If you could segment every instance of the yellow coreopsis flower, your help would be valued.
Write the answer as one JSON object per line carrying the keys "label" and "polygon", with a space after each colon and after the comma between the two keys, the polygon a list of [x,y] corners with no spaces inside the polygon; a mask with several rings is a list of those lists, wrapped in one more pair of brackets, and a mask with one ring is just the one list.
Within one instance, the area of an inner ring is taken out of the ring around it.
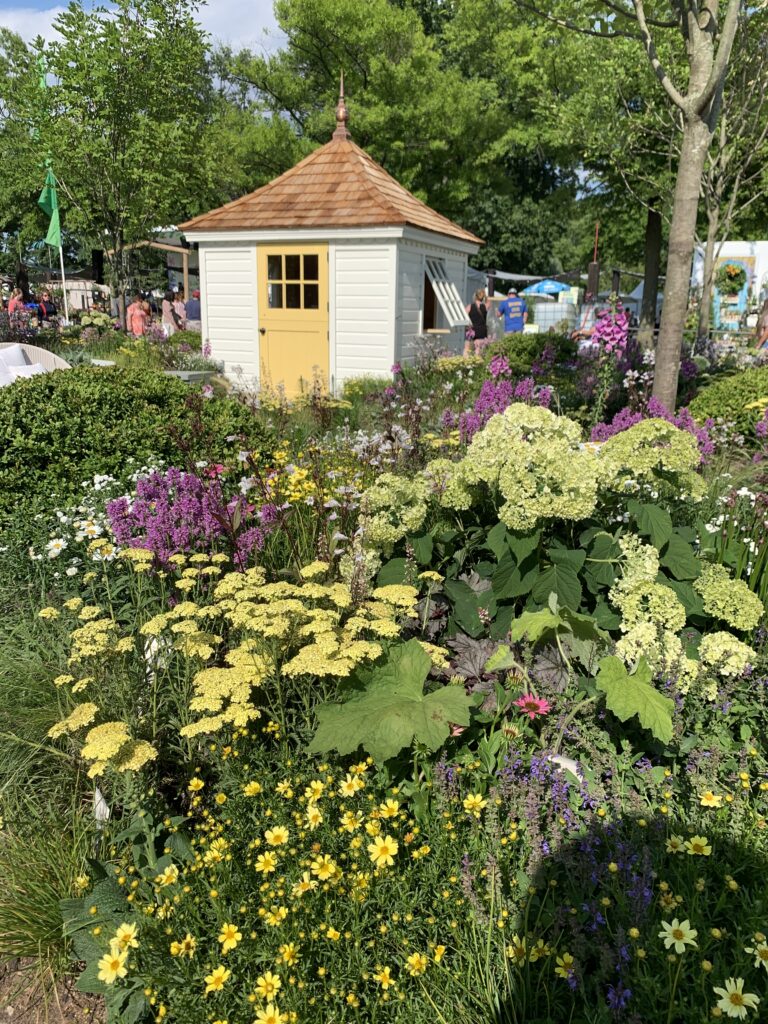
{"label": "yellow coreopsis flower", "polygon": [[283,845],[288,842],[289,832],[287,828],[283,826],[276,826],[275,828],[269,829],[265,832],[265,839],[268,844],[272,846],[276,846]]}
{"label": "yellow coreopsis flower", "polygon": [[222,925],[218,940],[222,947],[222,955],[236,948],[237,944],[242,940],[242,934],[238,929],[236,924],[226,923]]}
{"label": "yellow coreopsis flower", "polygon": [[685,848],[685,842],[681,836],[673,835],[666,840],[666,849],[668,853],[676,853],[683,852]]}
{"label": "yellow coreopsis flower", "polygon": [[255,1020],[255,1024],[286,1024],[288,1018],[280,1012],[277,1006],[269,1002],[266,1007],[257,1011]]}
{"label": "yellow coreopsis flower", "polygon": [[99,970],[97,977],[107,985],[113,984],[119,978],[121,979],[127,976],[127,969],[125,965],[127,958],[127,953],[113,950],[102,956],[98,963]]}
{"label": "yellow coreopsis flower", "polygon": [[479,817],[481,811],[487,804],[487,800],[479,793],[469,794],[463,801],[463,807],[467,812]]}
{"label": "yellow coreopsis flower", "polygon": [[717,795],[710,791],[706,791],[700,799],[701,806],[712,808],[718,808],[722,806],[723,799],[721,795]]}
{"label": "yellow coreopsis flower", "polygon": [[709,856],[712,850],[708,840],[704,837],[695,835],[688,840],[686,840],[685,845],[686,852],[690,855]]}
{"label": "yellow coreopsis flower", "polygon": [[280,960],[287,966],[291,966],[295,965],[299,958],[299,950],[295,943],[286,943],[279,946]]}
{"label": "yellow coreopsis flower", "polygon": [[728,1018],[746,1019],[748,1009],[756,1010],[760,1000],[757,995],[743,992],[744,978],[729,978],[724,983],[725,987],[713,987],[715,994],[720,997],[717,1007],[725,1013]]}
{"label": "yellow coreopsis flower", "polygon": [[218,965],[209,975],[205,976],[206,987],[205,994],[216,993],[222,990],[226,982],[231,975],[231,971],[227,969],[222,965]]}
{"label": "yellow coreopsis flower", "polygon": [[575,959],[571,954],[564,952],[561,956],[557,956],[556,961],[555,974],[558,976],[567,980],[573,976]]}
{"label": "yellow coreopsis flower", "polygon": [[383,967],[373,974],[373,980],[377,982],[381,987],[385,991],[394,985],[395,981],[391,974],[391,969],[388,967]]}
{"label": "yellow coreopsis flower", "polygon": [[281,987],[281,980],[279,976],[267,970],[263,975],[257,978],[255,989],[258,996],[263,1000],[270,1001],[276,994]]}
{"label": "yellow coreopsis flower", "polygon": [[255,781],[251,781],[243,786],[243,792],[245,796],[250,797],[258,795],[262,792],[262,788],[261,784]]}
{"label": "yellow coreopsis flower", "polygon": [[368,845],[368,852],[371,860],[377,868],[381,868],[394,865],[394,857],[398,852],[399,846],[396,840],[390,834],[383,837],[377,837],[373,842]]}
{"label": "yellow coreopsis flower", "polygon": [[269,851],[258,856],[254,865],[254,869],[258,872],[265,874],[275,872],[278,861],[277,856]]}
{"label": "yellow coreopsis flower", "polygon": [[329,855],[321,855],[311,862],[311,872],[321,881],[326,881],[335,875],[336,867],[335,863]]}
{"label": "yellow coreopsis flower", "polygon": [[181,941],[175,941],[171,943],[170,948],[171,956],[186,956],[190,959],[193,957],[196,949],[196,940],[188,931],[186,935]]}
{"label": "yellow coreopsis flower", "polygon": [[138,948],[139,944],[137,938],[138,929],[135,923],[122,923],[117,929],[113,941],[120,950],[127,950],[130,948]]}
{"label": "yellow coreopsis flower", "polygon": [[419,952],[415,952],[406,958],[406,963],[409,974],[413,977],[423,975],[426,971],[429,962],[427,957]]}

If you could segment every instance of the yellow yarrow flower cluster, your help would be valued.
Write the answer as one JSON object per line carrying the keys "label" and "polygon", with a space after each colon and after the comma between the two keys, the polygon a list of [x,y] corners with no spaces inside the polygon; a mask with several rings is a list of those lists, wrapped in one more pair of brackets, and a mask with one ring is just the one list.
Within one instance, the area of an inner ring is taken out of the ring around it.
{"label": "yellow yarrow flower cluster", "polygon": [[88,775],[92,778],[102,775],[108,766],[119,772],[128,771],[138,771],[157,757],[157,751],[148,741],[131,739],[127,724],[119,720],[101,724],[90,730],[86,737],[85,743],[81,751],[81,756],[86,760],[92,762]]}

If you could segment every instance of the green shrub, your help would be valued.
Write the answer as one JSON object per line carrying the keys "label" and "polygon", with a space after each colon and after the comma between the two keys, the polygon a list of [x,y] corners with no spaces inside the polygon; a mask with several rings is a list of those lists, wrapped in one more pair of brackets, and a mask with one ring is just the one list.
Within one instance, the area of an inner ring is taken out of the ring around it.
{"label": "green shrub", "polygon": [[253,414],[236,401],[222,397],[198,402],[198,411],[191,407],[196,394],[184,383],[152,371],[84,366],[22,380],[0,391],[0,516],[40,492],[68,493],[81,486],[83,480],[97,473],[124,476],[128,459],[141,464],[153,457],[172,463],[191,458],[219,459],[233,446],[227,439],[241,434],[253,445],[258,445],[264,433]]}
{"label": "green shrub", "polygon": [[755,422],[762,416],[762,407],[746,408],[751,404],[763,399],[768,406],[768,367],[759,367],[745,370],[739,373],[718,380],[701,390],[689,405],[690,410],[695,419],[700,423],[709,418],[721,418],[735,424],[739,431],[749,436],[753,435]]}

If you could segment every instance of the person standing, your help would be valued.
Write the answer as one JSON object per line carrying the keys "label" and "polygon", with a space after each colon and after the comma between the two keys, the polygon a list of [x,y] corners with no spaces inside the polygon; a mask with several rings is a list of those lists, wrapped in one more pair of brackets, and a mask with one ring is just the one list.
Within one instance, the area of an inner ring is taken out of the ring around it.
{"label": "person standing", "polygon": [[175,306],[175,297],[173,291],[169,289],[165,291],[162,303],[161,321],[163,329],[167,337],[173,336],[180,327],[179,318]]}
{"label": "person standing", "polygon": [[499,318],[504,317],[504,326],[505,334],[522,333],[528,317],[527,306],[524,300],[519,297],[516,287],[511,287],[508,291],[506,300],[499,304],[497,315]]}
{"label": "person standing", "polygon": [[8,305],[8,312],[10,316],[16,313],[23,312],[25,307],[24,303],[22,290],[17,287],[12,292]]}
{"label": "person standing", "polygon": [[149,319],[149,317],[145,309],[145,305],[140,294],[136,294],[132,302],[128,307],[126,311],[126,331],[136,337],[140,337],[144,336]]}
{"label": "person standing", "polygon": [[192,297],[186,304],[186,329],[201,332],[201,315],[200,290],[193,290]]}
{"label": "person standing", "polygon": [[43,290],[40,301],[38,305],[39,314],[41,321],[47,321],[56,316],[57,312],[56,307],[48,290]]}
{"label": "person standing", "polygon": [[473,302],[465,307],[467,313],[470,319],[475,341],[487,339],[488,335],[487,321],[488,309],[486,302],[486,294],[484,289],[478,289],[474,294]]}
{"label": "person standing", "polygon": [[179,331],[186,329],[186,321],[187,317],[186,308],[184,301],[184,294],[183,289],[179,288],[176,293],[174,299],[174,309],[177,315],[178,320],[177,322]]}

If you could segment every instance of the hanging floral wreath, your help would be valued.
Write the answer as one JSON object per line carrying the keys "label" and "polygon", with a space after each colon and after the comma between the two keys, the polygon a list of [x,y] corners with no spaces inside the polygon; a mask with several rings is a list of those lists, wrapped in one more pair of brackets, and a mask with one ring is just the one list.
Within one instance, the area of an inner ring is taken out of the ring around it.
{"label": "hanging floral wreath", "polygon": [[739,293],[747,282],[747,273],[744,267],[735,263],[724,263],[718,268],[715,278],[715,285],[718,291],[722,294],[735,294]]}

